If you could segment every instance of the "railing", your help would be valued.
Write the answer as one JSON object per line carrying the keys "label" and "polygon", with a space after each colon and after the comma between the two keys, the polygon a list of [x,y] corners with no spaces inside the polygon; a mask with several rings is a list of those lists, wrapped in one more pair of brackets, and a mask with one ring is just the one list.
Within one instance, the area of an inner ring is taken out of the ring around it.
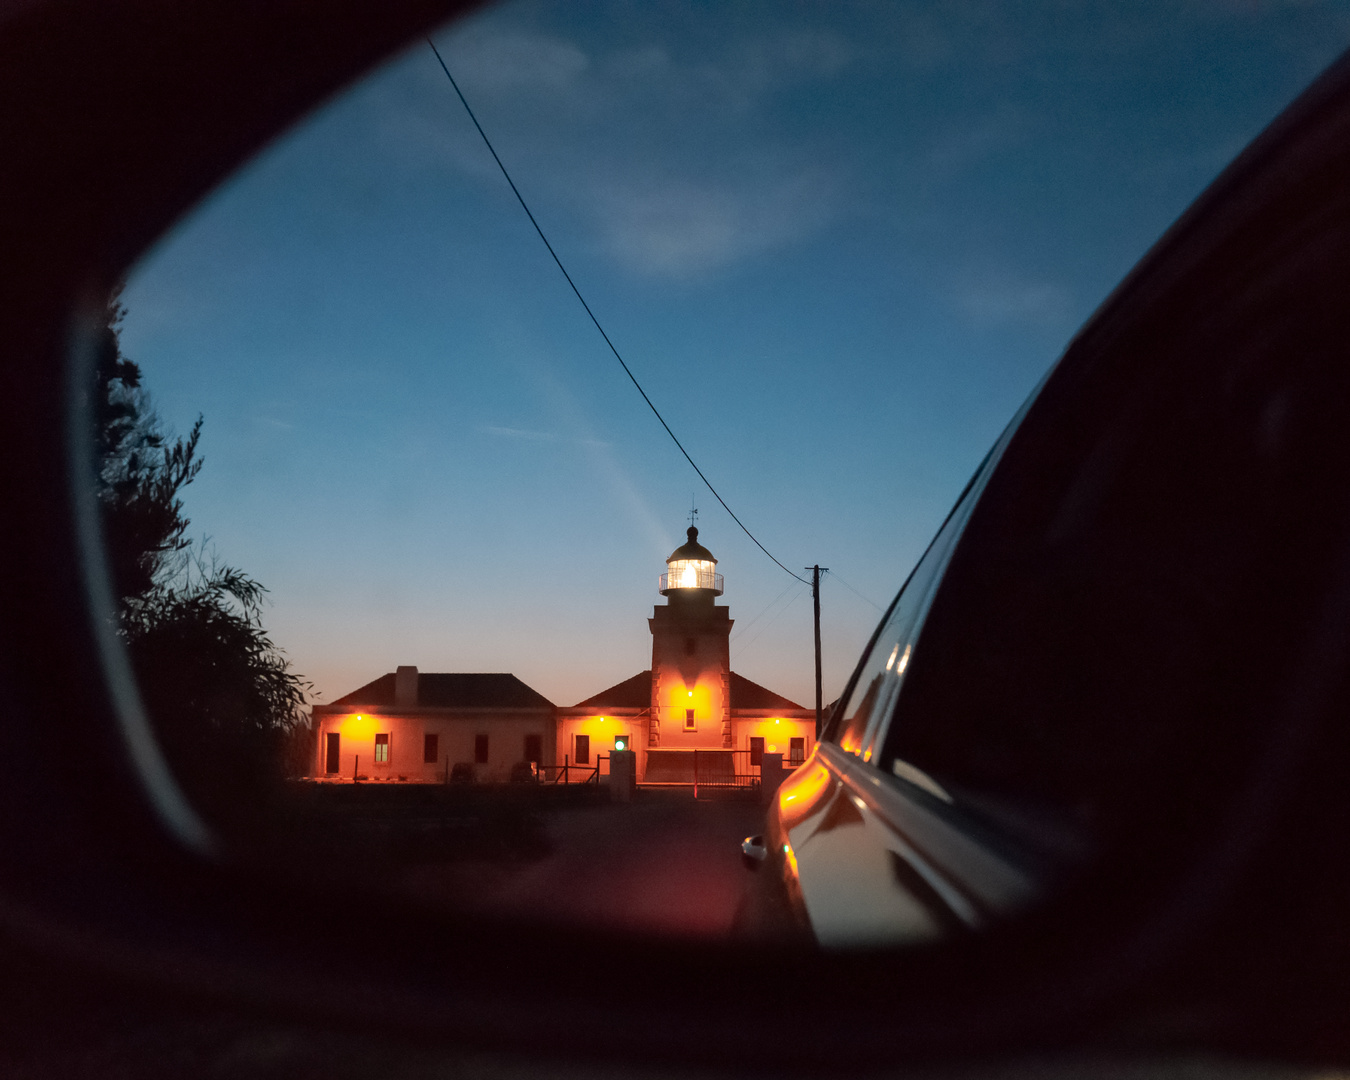
{"label": "railing", "polygon": [[752,751],[718,750],[694,750],[694,797],[699,798],[700,789],[754,791],[760,787],[760,768],[758,762],[752,763]]}
{"label": "railing", "polygon": [[[570,755],[564,755],[564,762],[560,765],[538,765],[541,782],[552,784],[594,784],[598,787],[601,774],[601,763],[608,760],[608,754],[596,754],[594,766],[570,763]],[[550,770],[553,775],[549,778]]]}
{"label": "railing", "polygon": [[663,595],[674,589],[710,589],[717,595],[723,594],[723,575],[707,570],[689,569],[669,571],[659,576],[659,592]]}

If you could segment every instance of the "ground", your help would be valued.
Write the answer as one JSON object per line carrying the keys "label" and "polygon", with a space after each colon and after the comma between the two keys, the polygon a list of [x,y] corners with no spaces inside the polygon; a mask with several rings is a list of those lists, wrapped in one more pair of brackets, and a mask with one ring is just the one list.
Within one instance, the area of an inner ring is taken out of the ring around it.
{"label": "ground", "polygon": [[725,938],[733,933],[754,879],[741,863],[740,841],[763,830],[764,809],[758,802],[723,797],[695,800],[689,788],[637,790],[633,803],[602,802],[541,813],[547,855],[531,860],[468,860],[426,864],[409,869],[403,880],[409,892],[426,901],[453,894],[472,908],[552,921],[577,922],[629,931]]}
{"label": "ground", "polygon": [[[694,800],[689,790],[640,791],[632,804],[609,803],[602,792],[474,791],[372,785],[364,791],[307,792],[294,837],[332,835],[339,821],[348,826],[333,842],[385,853],[384,871],[398,868],[395,887],[429,903],[475,903],[533,918],[549,917],[661,933],[722,936],[742,932],[744,905],[759,877],[739,865],[739,840],[762,827],[763,808],[753,801]],[[623,1061],[534,1060],[388,1036],[347,1026],[339,1029],[258,1010],[243,1012],[153,986],[129,986],[9,951],[0,947],[0,1075],[9,1080],[157,1080],[162,1077],[318,1080],[734,1080],[732,1072],[643,1066]],[[1322,1080],[1348,1080],[1345,1072],[1196,1055],[1085,1055],[1045,1053],[1039,1057],[906,1068],[901,1060],[889,1075],[899,1080]]]}
{"label": "ground", "polygon": [[524,784],[494,786],[378,783],[296,784],[288,806],[269,818],[263,834],[270,849],[282,845],[286,865],[310,865],[316,873],[358,874],[364,883],[434,908],[464,910],[627,932],[720,939],[739,934],[778,933],[780,919],[767,926],[757,913],[765,908],[766,882],[742,864],[741,841],[764,830],[765,811],[755,792],[707,791],[696,801],[690,787],[638,788],[631,802],[610,802],[608,788]]}

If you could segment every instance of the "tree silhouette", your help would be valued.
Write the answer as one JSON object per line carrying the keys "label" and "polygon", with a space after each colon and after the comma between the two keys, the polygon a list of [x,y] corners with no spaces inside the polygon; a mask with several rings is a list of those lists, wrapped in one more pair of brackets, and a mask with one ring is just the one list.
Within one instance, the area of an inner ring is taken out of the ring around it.
{"label": "tree silhouette", "polygon": [[109,303],[107,323],[102,329],[96,355],[94,406],[99,497],[105,543],[114,592],[121,604],[146,593],[190,544],[185,534],[189,523],[179,493],[196,477],[203,463],[196,455],[202,424],[200,415],[187,437],[168,442],[142,388],[140,368],[121,354],[119,330],[126,311],[115,296]]}
{"label": "tree silhouette", "polygon": [[308,688],[263,629],[261,617],[266,588],[236,568],[218,565],[190,541],[181,494],[203,467],[197,452],[203,421],[199,416],[187,438],[171,438],[150,405],[138,366],[121,353],[120,327],[126,312],[114,294],[98,348],[94,400],[99,504],[119,623],[150,720],[181,782],[210,818],[227,827],[254,820],[296,754],[287,752],[306,728],[301,709]]}

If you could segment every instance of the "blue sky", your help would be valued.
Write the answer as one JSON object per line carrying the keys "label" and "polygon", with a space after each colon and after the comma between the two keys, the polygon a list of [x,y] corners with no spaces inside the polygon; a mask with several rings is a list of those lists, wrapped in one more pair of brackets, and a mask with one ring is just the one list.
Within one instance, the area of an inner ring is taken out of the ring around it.
{"label": "blue sky", "polygon": [[[838,694],[878,616],[890,598],[991,442],[1078,327],[1191,199],[1350,41],[1350,3],[1175,2],[1112,4],[973,1],[954,3],[759,4],[505,3],[434,34],[461,87],[588,301],[672,427],[742,520],[787,567],[830,566],[822,593],[826,700]],[[726,577],[735,670],[806,704],[813,695],[809,594],[758,551],[701,486],[604,346],[512,197],[425,43],[416,44],[319,111],[220,188],[140,263],[127,286],[124,351],[141,365],[162,418],[181,432],[203,413],[205,469],[185,495],[193,533],[271,589],[267,628],[327,701],[404,662],[432,671],[512,671],[559,704],[570,704],[649,665],[648,618],[665,556],[683,539],[692,493],[702,536]]]}

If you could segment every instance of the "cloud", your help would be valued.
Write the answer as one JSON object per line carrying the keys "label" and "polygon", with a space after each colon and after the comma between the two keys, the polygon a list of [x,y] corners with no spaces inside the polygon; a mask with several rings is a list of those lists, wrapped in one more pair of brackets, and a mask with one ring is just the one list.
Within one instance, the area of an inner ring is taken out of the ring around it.
{"label": "cloud", "polygon": [[588,436],[570,437],[559,436],[556,433],[523,429],[497,425],[481,425],[478,430],[486,434],[507,438],[538,442],[563,442],[591,448],[607,448],[610,444],[606,441]]}
{"label": "cloud", "polygon": [[[613,258],[625,271],[684,281],[789,244],[831,221],[839,181],[797,145],[767,146],[747,131],[779,88],[832,76],[853,60],[854,48],[838,34],[799,32],[731,39],[712,56],[683,57],[659,42],[642,47],[598,52],[593,58],[566,38],[483,23],[472,23],[445,42],[441,52],[548,232],[563,227],[560,204],[588,218],[593,247]],[[504,184],[429,53],[369,95],[374,120],[390,152],[411,160],[432,162],[500,189]],[[670,129],[667,139],[652,139],[653,128]],[[689,117],[708,117],[708,123],[690,124]]]}
{"label": "cloud", "polygon": [[550,433],[493,425],[482,425],[479,430],[488,434],[504,437],[536,441],[557,441],[557,435]]}
{"label": "cloud", "polygon": [[958,307],[978,321],[994,323],[1020,322],[1042,324],[1060,324],[1067,320],[1070,314],[1072,298],[1067,289],[1050,282],[1005,281],[987,282],[968,287],[960,292],[957,299]]}
{"label": "cloud", "polygon": [[982,166],[999,154],[1025,142],[1032,133],[1031,120],[1023,110],[1007,103],[1000,103],[988,115],[973,122],[950,127],[940,132],[924,154],[923,171],[932,183],[946,182],[951,177],[974,167]]}
{"label": "cloud", "polygon": [[700,73],[729,92],[743,108],[752,107],[765,95],[779,88],[797,83],[831,78],[844,69],[854,58],[854,50],[841,36],[832,33],[786,32],[780,34],[750,39],[719,63],[701,67]]}
{"label": "cloud", "polygon": [[613,186],[599,199],[599,222],[608,251],[627,268],[647,275],[686,279],[788,244],[823,226],[831,217],[837,180],[821,169],[804,169],[790,176],[757,185],[736,186],[707,181],[665,179],[643,186]]}
{"label": "cloud", "polygon": [[668,77],[673,67],[673,61],[668,51],[660,46],[653,45],[640,48],[620,50],[606,59],[604,66],[606,74],[627,81],[650,81],[654,79]]}
{"label": "cloud", "polygon": [[765,69],[779,80],[830,78],[842,71],[854,58],[855,52],[851,44],[837,33],[796,31],[760,39],[752,45],[751,52],[759,58]]}
{"label": "cloud", "polygon": [[498,30],[472,25],[453,37],[448,47],[448,62],[458,81],[484,92],[504,90],[549,88],[555,91],[575,85],[591,66],[590,57],[575,44],[562,38],[520,31]]}

